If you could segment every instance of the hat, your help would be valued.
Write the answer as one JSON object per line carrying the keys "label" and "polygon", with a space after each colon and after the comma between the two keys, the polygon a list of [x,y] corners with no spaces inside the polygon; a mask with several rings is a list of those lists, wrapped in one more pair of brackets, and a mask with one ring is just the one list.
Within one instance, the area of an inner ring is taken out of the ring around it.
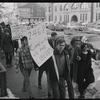
{"label": "hat", "polygon": [[52,36],[54,36],[58,34],[56,32],[52,32],[51,35]]}
{"label": "hat", "polygon": [[58,45],[60,43],[66,42],[65,41],[64,37],[57,37],[55,41],[55,44]]}
{"label": "hat", "polygon": [[4,33],[9,33],[11,31],[7,28],[5,28],[4,31]]}

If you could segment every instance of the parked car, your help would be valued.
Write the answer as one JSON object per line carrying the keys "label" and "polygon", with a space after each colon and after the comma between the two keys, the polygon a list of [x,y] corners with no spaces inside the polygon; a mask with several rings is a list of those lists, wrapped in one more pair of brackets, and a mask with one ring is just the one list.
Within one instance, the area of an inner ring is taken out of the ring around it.
{"label": "parked car", "polygon": [[82,23],[68,23],[67,26],[68,29],[72,29],[80,31],[84,30],[82,29],[85,27],[80,24]]}

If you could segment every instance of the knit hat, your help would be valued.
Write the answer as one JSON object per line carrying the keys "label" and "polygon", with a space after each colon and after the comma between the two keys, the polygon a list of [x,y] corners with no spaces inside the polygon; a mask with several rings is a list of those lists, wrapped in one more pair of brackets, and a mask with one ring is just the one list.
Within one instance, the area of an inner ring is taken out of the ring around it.
{"label": "knit hat", "polygon": [[66,42],[65,41],[64,37],[59,36],[59,37],[56,38],[55,42],[56,46],[60,43]]}
{"label": "knit hat", "polygon": [[52,36],[54,36],[58,34],[56,32],[52,32],[51,35]]}

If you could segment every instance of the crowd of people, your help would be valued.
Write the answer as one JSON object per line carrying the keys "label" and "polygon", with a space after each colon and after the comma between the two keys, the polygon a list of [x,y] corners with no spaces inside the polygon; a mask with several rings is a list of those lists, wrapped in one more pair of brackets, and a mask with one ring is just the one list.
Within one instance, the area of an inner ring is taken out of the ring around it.
{"label": "crowd of people", "polygon": [[68,91],[69,97],[69,99],[73,99],[75,98],[75,94],[74,90],[73,85],[75,82],[78,86],[79,96],[79,98],[84,98],[85,90],[89,84],[90,84],[95,81],[95,80],[92,67],[92,63],[91,59],[94,58],[92,59],[96,60],[96,54],[95,50],[91,47],[89,43],[83,43],[79,37],[75,38],[74,38],[70,41],[70,45],[66,44],[64,37],[57,36],[57,34],[56,32],[52,32],[51,34],[51,38],[47,40],[49,41],[48,42],[53,49],[54,49],[53,54],[53,56],[48,59],[44,64],[39,67],[35,62],[33,59],[29,49],[27,37],[25,36],[21,38],[21,47],[18,46],[18,40],[12,40],[11,29],[9,24],[7,25],[3,25],[5,26],[0,25],[0,35],[1,49],[4,51],[6,59],[6,66],[8,67],[12,67],[12,58],[14,54],[15,51],[16,53],[14,65],[16,73],[18,73],[20,68],[20,70],[24,78],[23,83],[23,92],[25,92],[27,91],[29,95],[29,97],[34,99],[34,96],[32,92],[30,82],[30,78],[29,80],[33,67],[35,71],[38,71],[38,88],[41,89],[42,89],[42,83],[41,85],[43,72],[46,71],[47,78],[48,98],[59,99],[65,99],[66,97],[66,82],[67,84]]}

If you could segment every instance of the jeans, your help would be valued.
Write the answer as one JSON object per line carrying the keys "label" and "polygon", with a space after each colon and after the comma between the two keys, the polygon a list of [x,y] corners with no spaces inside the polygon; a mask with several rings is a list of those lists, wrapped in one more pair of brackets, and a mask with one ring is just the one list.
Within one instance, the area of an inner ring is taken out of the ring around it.
{"label": "jeans", "polygon": [[[66,96],[65,83],[65,79],[64,78],[60,78],[58,83],[58,81],[51,81],[50,79],[50,83],[52,90],[53,94],[53,98],[56,99],[67,99],[65,98]],[[68,89],[69,99],[74,99],[74,92],[72,84],[70,77],[69,76],[67,81]]]}
{"label": "jeans", "polygon": [[12,52],[5,52],[6,60],[6,64],[11,64],[12,62]]}
{"label": "jeans", "polygon": [[65,80],[63,78],[58,81],[60,82],[50,80],[50,83],[52,90],[53,95],[53,99],[65,99],[65,92],[66,94],[65,85]]}
{"label": "jeans", "polygon": [[48,70],[43,67],[45,66],[41,66],[39,69],[38,78],[38,85],[41,86],[41,82],[42,76],[44,71],[46,71],[47,78],[47,82],[48,92],[48,97],[51,98],[52,94],[52,90],[51,89],[49,77]]}
{"label": "jeans", "polygon": [[33,95],[31,89],[30,80],[30,76],[32,69],[33,68],[25,69],[22,67],[24,66],[20,66],[21,73],[23,74],[24,79],[23,84],[23,88],[26,89],[29,95],[29,97],[33,97]]}

